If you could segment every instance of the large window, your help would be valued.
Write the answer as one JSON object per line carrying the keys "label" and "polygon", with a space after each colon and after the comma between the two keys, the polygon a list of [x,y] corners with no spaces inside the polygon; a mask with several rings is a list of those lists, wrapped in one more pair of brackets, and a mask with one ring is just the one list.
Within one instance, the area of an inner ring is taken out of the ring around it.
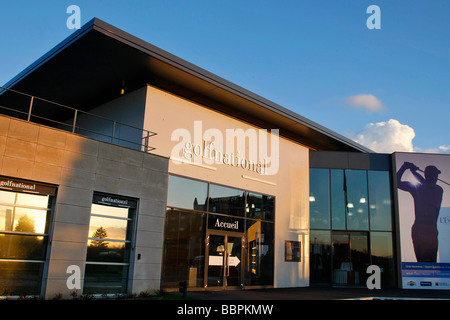
{"label": "large window", "polygon": [[166,288],[179,287],[179,282],[189,279],[188,287],[203,287],[204,275],[204,269],[205,259],[204,261],[205,247],[206,213],[201,213],[197,214],[168,207],[166,215],[164,255],[164,262],[162,276],[162,286]]}
{"label": "large window", "polygon": [[44,267],[46,260],[52,209],[55,189],[47,186],[39,186],[34,183],[22,181],[18,181],[2,178],[0,193],[0,295],[40,295]]}
{"label": "large window", "polygon": [[371,230],[384,231],[388,231],[392,230],[392,216],[391,187],[389,177],[389,172],[381,171],[368,171],[369,183],[370,215]]}
{"label": "large window", "polygon": [[[378,171],[331,169],[321,169],[311,168],[310,173],[310,208],[311,246],[310,250],[311,283],[344,283],[361,284],[365,275],[365,264],[370,263],[379,265],[382,270],[382,285],[393,285],[395,281],[392,233],[392,222],[393,212],[391,198],[391,192],[390,175],[388,171]],[[350,270],[343,270],[341,266],[348,267]],[[345,265],[345,261],[351,262]]]}
{"label": "large window", "polygon": [[[332,225],[332,229],[337,230],[346,230],[347,223],[347,211],[348,205],[345,198],[344,170],[337,170],[319,169],[321,170],[330,171],[331,189],[331,199],[332,207],[331,205]],[[311,169],[312,171],[317,169]]]}
{"label": "large window", "polygon": [[317,230],[311,230],[310,235],[310,277],[311,283],[331,283],[331,231]]}
{"label": "large window", "polygon": [[275,212],[274,213],[275,205],[275,197],[261,194],[253,193],[248,193],[247,196],[246,210],[248,218],[265,220],[269,221],[273,221]]}
{"label": "large window", "polygon": [[216,213],[221,213],[234,216],[239,216],[243,217],[245,214],[245,191],[233,188],[212,184],[211,183],[209,193],[209,211]]}
{"label": "large window", "polygon": [[346,204],[347,208],[347,230],[369,230],[368,207],[368,201],[369,203],[367,188],[367,172],[362,170],[344,170],[344,189],[344,196],[347,192],[347,200]]}
{"label": "large window", "polygon": [[256,220],[248,220],[246,225],[247,227],[247,255],[245,269],[245,285],[273,285],[274,269],[273,258],[274,260],[274,225],[275,224]]}
{"label": "large window", "polygon": [[382,279],[382,284],[391,284],[393,280],[395,273],[394,259],[392,237],[392,232],[371,232],[370,245],[371,243],[371,255],[372,259],[371,263],[380,267],[382,271],[381,275]]}
{"label": "large window", "polygon": [[208,192],[208,184],[204,182],[189,179],[177,176],[169,175],[169,181],[167,206],[192,210],[206,211],[207,200]]}
{"label": "large window", "polygon": [[133,232],[134,218],[137,206],[137,201],[109,195],[95,194],[92,206],[91,213],[87,251],[84,288],[83,293],[97,294],[126,293],[127,288],[130,253]]}
{"label": "large window", "polygon": [[310,177],[310,220],[311,228],[318,229],[326,229],[330,228],[330,185],[329,170],[316,169],[318,170],[311,170]]}
{"label": "large window", "polygon": [[[245,247],[246,259],[240,259],[243,264],[244,280],[244,285],[273,285],[273,250],[275,207],[275,197],[248,191],[171,175],[169,179],[169,188],[166,217],[162,280],[162,288],[171,288],[178,287],[180,281],[187,281],[189,287],[203,287],[205,283],[205,250],[205,238],[208,230],[246,234]],[[238,220],[239,226],[232,230],[216,227],[215,223],[219,218],[221,222],[234,223]]]}
{"label": "large window", "polygon": [[391,191],[389,172],[383,171],[348,170],[334,169],[310,169],[310,217],[311,229],[355,230],[362,231],[372,230],[383,231],[391,231],[392,214]]}

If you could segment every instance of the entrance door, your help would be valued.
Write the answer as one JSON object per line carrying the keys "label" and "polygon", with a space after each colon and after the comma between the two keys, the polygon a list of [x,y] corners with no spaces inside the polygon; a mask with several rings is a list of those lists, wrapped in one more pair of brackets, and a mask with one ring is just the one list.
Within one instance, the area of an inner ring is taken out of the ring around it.
{"label": "entrance door", "polygon": [[206,275],[207,279],[206,283],[208,287],[220,287],[241,286],[242,282],[242,248],[243,236],[234,236],[226,234],[210,234],[207,239],[207,244],[206,248],[207,256],[207,271]]}
{"label": "entrance door", "polygon": [[342,285],[365,285],[367,277],[366,271],[368,266],[370,265],[370,259],[368,247],[368,234],[365,232],[351,232],[349,233],[334,233],[332,236],[333,273],[333,284]]}

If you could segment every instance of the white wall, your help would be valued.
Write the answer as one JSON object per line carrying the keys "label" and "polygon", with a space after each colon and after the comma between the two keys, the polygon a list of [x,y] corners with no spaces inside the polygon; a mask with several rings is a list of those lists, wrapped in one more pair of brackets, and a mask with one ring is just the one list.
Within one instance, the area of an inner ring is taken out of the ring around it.
{"label": "white wall", "polygon": [[[198,163],[188,164],[176,161],[184,155],[179,148],[185,143],[180,136],[181,132],[188,133],[193,144],[200,144],[206,133],[216,133],[216,137],[226,137],[227,129],[241,129],[245,131],[252,129],[257,132],[259,128],[178,97],[148,85],[146,108],[144,124],[145,129],[157,132],[157,136],[151,138],[151,145],[155,147],[154,153],[173,158],[169,163],[169,173],[177,174],[202,180],[271,195],[276,196],[275,237],[275,273],[274,286],[279,287],[309,286],[309,258],[308,254],[309,238],[309,153],[307,148],[284,138],[279,138],[279,160],[278,173],[271,175],[264,175],[231,165],[215,163],[201,157],[195,157]],[[302,242],[302,262],[285,262],[285,240],[296,240]],[[245,152],[247,156],[251,148],[256,146],[246,143]]]}

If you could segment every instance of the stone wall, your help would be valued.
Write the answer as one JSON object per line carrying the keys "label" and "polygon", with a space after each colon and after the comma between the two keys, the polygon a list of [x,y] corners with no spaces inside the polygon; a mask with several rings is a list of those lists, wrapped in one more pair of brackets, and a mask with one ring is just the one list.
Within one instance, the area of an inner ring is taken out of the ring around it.
{"label": "stone wall", "polygon": [[52,234],[50,234],[49,254],[43,280],[43,295],[47,298],[53,298],[57,293],[67,297],[71,291],[67,287],[66,282],[69,275],[66,271],[69,265],[76,265],[80,267],[83,277],[86,255],[92,198],[95,191],[116,195],[136,198],[139,202],[135,245],[130,263],[130,278],[129,293],[138,293],[145,291],[159,290],[160,283],[165,211],[167,194],[168,170],[168,158],[133,150],[83,137],[63,131],[11,118],[0,116],[0,175],[8,177],[28,180],[55,185],[57,189],[56,202],[52,220]]}

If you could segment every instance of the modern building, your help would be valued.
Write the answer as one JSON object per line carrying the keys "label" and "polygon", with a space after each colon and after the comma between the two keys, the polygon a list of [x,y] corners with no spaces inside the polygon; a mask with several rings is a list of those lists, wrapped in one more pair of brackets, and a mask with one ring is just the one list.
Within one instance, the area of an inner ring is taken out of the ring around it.
{"label": "modern building", "polygon": [[[5,85],[0,94],[0,295],[37,295],[48,299],[57,295],[70,296],[74,290],[86,294],[126,294],[177,289],[183,280],[190,290],[223,290],[228,288],[301,287],[316,285],[366,286],[368,265],[380,266],[382,287],[405,286],[401,280],[414,266],[403,266],[400,220],[395,174],[397,154],[378,154],[316,123],[183,60],[98,19],[93,19]],[[446,164],[448,156],[439,156]]]}

